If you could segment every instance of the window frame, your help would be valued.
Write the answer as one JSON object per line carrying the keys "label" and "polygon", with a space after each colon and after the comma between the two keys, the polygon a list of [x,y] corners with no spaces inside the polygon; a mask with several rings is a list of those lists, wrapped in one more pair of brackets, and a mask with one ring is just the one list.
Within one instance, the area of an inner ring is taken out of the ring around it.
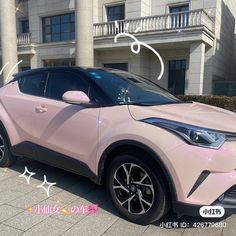
{"label": "window frame", "polygon": [[113,3],[104,5],[105,9],[104,12],[105,10],[105,14],[106,22],[113,22],[117,20],[109,21],[108,18],[108,8],[122,6],[124,7],[124,19],[118,19],[121,20],[125,20],[126,18],[126,7],[125,2],[121,2],[117,3]]}
{"label": "window frame", "polygon": [[50,98],[52,97],[47,96],[48,91],[50,83],[50,78],[51,74],[56,73],[63,73],[74,74],[75,77],[76,75],[79,79],[84,81],[86,85],[87,83],[89,89],[90,84],[89,86],[89,82],[82,78],[80,78],[82,77],[77,74],[80,74],[73,71],[67,70],[60,70],[54,69],[56,70],[52,70],[48,71],[47,81],[46,83],[44,95],[45,98],[48,99],[56,101],[63,102],[62,98],[60,99]]}
{"label": "window frame", "polygon": [[[40,72],[37,72],[31,73],[17,77],[16,79],[18,87],[19,93],[23,94],[24,95],[36,97],[40,98],[44,98],[45,96],[45,90],[48,78],[48,72],[44,71]],[[31,94],[24,92],[20,89],[20,81],[18,80],[29,77],[36,75],[38,75],[41,74],[42,76],[41,81],[44,80],[45,80],[43,84],[43,95],[41,96],[33,94]]]}
{"label": "window frame", "polygon": [[[80,70],[71,68],[66,69],[64,68],[48,68],[42,71],[32,72],[20,72],[25,74],[19,75],[18,75],[12,80],[9,83],[16,81],[17,82],[18,90],[21,95],[32,96],[40,98],[48,99],[60,102],[66,103],[62,100],[57,100],[52,98],[46,97],[46,91],[48,83],[49,75],[50,73],[58,71],[62,71],[62,72],[66,71],[71,72],[81,77],[85,81],[89,84],[90,88],[90,90],[93,89],[97,94],[99,102],[92,102],[92,104],[94,108],[99,107],[104,107],[109,106],[113,103],[112,102],[109,96],[93,81],[91,79],[86,73]],[[21,92],[19,85],[19,79],[37,74],[41,74],[39,73],[43,74],[42,80],[43,79],[45,79],[44,90],[43,96],[33,95],[26,93]],[[89,97],[91,100],[95,98],[91,96],[90,96]],[[83,104],[79,105],[82,106]]]}
{"label": "window frame", "polygon": [[[129,63],[127,62],[115,62],[113,63],[103,63],[103,67],[106,68],[122,70],[128,72],[129,72]],[[119,68],[111,67],[111,65],[117,65],[115,64],[120,65],[125,65],[126,66],[126,70],[121,69]]]}
{"label": "window frame", "polygon": [[[168,6],[169,10],[169,14],[171,14],[171,28],[180,28],[182,27],[181,23],[182,19],[184,21],[184,25],[183,26],[185,27],[189,26],[189,16],[190,6],[189,2],[184,2],[181,4],[176,4],[170,5]],[[178,9],[181,11],[177,11],[171,12],[172,9],[175,9],[173,8]],[[183,11],[179,9],[183,8],[185,8],[184,7],[189,9]]]}
{"label": "window frame", "polygon": [[172,4],[168,6],[169,13],[172,14],[170,13],[175,13],[180,12],[178,13],[185,12],[187,11],[183,11],[171,12],[171,9],[175,8],[179,8],[179,9],[183,7],[188,7],[188,11],[190,11],[190,6],[189,2],[184,2],[182,3],[176,4]]}
{"label": "window frame", "polygon": [[[29,19],[21,19],[20,22],[20,30],[22,34],[26,34],[30,32],[29,25]],[[25,30],[23,29],[27,29],[26,32],[22,32]],[[27,27],[25,27],[26,25],[27,24],[28,24]]]}
{"label": "window frame", "polygon": [[[42,35],[43,43],[50,43],[63,42],[75,40],[75,12],[70,12],[62,14],[47,16],[41,18],[42,24]],[[64,25],[65,25],[67,24],[69,25],[69,29],[66,29],[69,31],[62,31],[63,24]],[[69,18],[68,22],[63,22],[62,18],[66,16],[69,16]],[[57,18],[58,17],[59,18],[59,22],[58,23],[52,22],[53,18]],[[56,26],[60,28],[59,29],[58,32],[53,31],[53,26],[56,27]],[[53,40],[53,35],[56,36],[56,35],[60,37],[59,38],[58,40]],[[69,35],[69,38],[65,39],[61,38],[64,36],[62,35]],[[47,40],[47,36],[50,36],[50,40]],[[49,32],[45,32],[47,31],[48,28],[49,30]],[[48,21],[49,21],[49,23],[45,22]]]}

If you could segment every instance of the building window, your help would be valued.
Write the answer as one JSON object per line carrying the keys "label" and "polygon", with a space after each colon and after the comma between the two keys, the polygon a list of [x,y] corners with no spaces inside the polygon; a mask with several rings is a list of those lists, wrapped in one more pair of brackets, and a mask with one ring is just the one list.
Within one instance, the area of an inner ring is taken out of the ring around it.
{"label": "building window", "polygon": [[125,6],[124,4],[120,4],[122,5],[108,6],[106,7],[107,17],[107,21],[112,21],[121,20],[125,19]]}
{"label": "building window", "polygon": [[107,68],[120,69],[118,70],[128,71],[128,63],[108,63],[103,65],[105,66],[103,67]]}
{"label": "building window", "polygon": [[179,95],[183,95],[185,92],[185,86],[186,68],[186,61],[185,59],[183,60],[171,60],[169,61],[169,65],[168,84],[168,89],[174,94]]}
{"label": "building window", "polygon": [[170,13],[184,12],[189,11],[189,5],[179,5],[181,6],[176,6],[170,7]]}
{"label": "building window", "polygon": [[[171,27],[173,28],[177,28],[184,27],[188,26],[189,20],[189,15],[188,13],[189,9],[189,5],[179,5],[181,6],[176,6],[170,7],[170,13],[174,13],[173,14],[171,17]],[[177,14],[180,13],[182,14]]]}
{"label": "building window", "polygon": [[24,33],[29,33],[29,20],[22,20],[21,22],[20,20],[21,28],[21,32]]}
{"label": "building window", "polygon": [[24,67],[20,67],[20,71],[24,71],[29,70],[32,68],[29,66],[22,66]]}
{"label": "building window", "polygon": [[66,58],[64,59],[55,59],[45,60],[43,61],[44,67],[49,67],[64,66],[75,66],[75,59]]}
{"label": "building window", "polygon": [[60,15],[48,17],[43,18],[43,42],[47,43],[48,42],[54,42],[63,41],[74,40],[75,38],[75,16],[74,12],[69,14]]}

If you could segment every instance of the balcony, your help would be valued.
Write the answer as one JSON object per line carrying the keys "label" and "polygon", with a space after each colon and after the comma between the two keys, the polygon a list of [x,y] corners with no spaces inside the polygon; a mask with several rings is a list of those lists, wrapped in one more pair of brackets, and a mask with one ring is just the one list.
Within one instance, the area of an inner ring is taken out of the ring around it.
{"label": "balcony", "polygon": [[22,33],[24,34],[19,34],[18,33],[17,38],[18,54],[20,55],[29,54],[35,54],[35,46],[32,42],[31,37],[31,33]]}
{"label": "balcony", "polygon": [[[203,9],[192,11],[177,13],[173,13],[162,15],[144,17],[133,19],[122,20],[118,21],[101,23],[94,24],[95,47],[102,47],[102,40],[107,41],[108,43],[108,39],[114,37],[116,34],[124,32],[132,34],[136,34],[145,40],[147,37],[151,38],[154,34],[156,42],[162,38],[167,42],[175,42],[175,37],[178,42],[178,38],[181,40],[183,37],[183,33],[185,33],[184,41],[189,37],[194,37],[189,41],[200,40],[206,40],[208,44],[213,44],[214,34],[214,22]],[[208,36],[209,40],[206,38]],[[157,37],[155,36],[160,35]]]}
{"label": "balcony", "polygon": [[17,45],[19,46],[23,46],[30,45],[31,43],[31,34],[29,33],[23,33],[25,34],[21,34],[17,35]]}
{"label": "balcony", "polygon": [[[127,39],[119,39],[120,44],[114,44],[114,37],[116,34],[124,32],[137,35],[140,40],[149,44],[164,44],[180,42],[204,41],[207,45],[212,46],[214,38],[214,22],[203,9],[192,11],[153,16],[109,22],[94,24],[94,45],[95,49],[103,48],[107,48],[119,46],[128,46],[130,41]],[[30,51],[32,52],[34,45],[31,40],[31,33],[26,33],[17,35],[17,43],[19,51],[23,53]]]}

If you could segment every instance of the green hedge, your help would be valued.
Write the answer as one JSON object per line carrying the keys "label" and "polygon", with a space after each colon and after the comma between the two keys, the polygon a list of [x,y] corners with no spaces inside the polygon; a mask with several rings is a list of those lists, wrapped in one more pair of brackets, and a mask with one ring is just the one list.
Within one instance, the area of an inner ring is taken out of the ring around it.
{"label": "green hedge", "polygon": [[232,97],[222,96],[202,96],[180,95],[182,96],[178,96],[181,100],[186,101],[193,101],[207,104],[215,106],[229,110],[236,112],[236,96]]}

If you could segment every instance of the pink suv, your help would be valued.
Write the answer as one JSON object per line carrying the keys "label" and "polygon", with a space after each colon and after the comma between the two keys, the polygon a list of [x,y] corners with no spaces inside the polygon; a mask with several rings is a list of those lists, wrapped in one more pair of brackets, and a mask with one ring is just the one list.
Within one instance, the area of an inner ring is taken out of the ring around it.
{"label": "pink suv", "polygon": [[0,89],[0,166],[5,167],[9,166],[15,161],[17,156],[25,156],[87,177],[98,184],[106,183],[110,196],[119,212],[128,219],[140,224],[147,224],[159,219],[171,208],[176,212],[181,214],[198,215],[200,207],[206,205],[222,205],[229,213],[233,213],[236,206],[236,114],[219,108],[193,102],[186,103],[181,101],[149,80],[123,71],[94,68],[78,68],[47,68],[31,70],[17,74],[12,81]]}

